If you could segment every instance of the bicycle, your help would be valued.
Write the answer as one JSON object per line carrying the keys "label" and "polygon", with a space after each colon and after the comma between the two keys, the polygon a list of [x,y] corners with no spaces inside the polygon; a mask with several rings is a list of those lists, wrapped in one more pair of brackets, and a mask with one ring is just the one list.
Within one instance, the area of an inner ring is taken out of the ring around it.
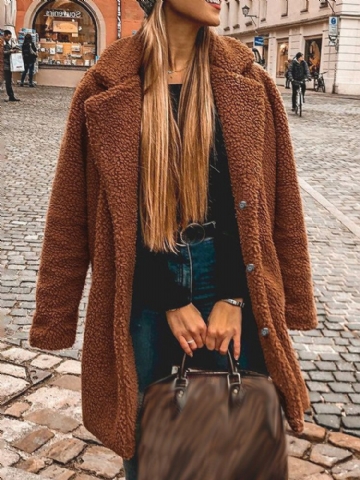
{"label": "bicycle", "polygon": [[314,91],[318,92],[320,90],[324,93],[326,92],[326,88],[324,78],[323,76],[328,72],[322,72],[324,73],[317,74],[314,77]]}
{"label": "bicycle", "polygon": [[301,86],[305,84],[305,80],[301,81],[299,81],[293,80],[293,84],[297,86],[296,101],[295,114],[300,116],[301,118],[302,114],[303,96],[303,95]]}

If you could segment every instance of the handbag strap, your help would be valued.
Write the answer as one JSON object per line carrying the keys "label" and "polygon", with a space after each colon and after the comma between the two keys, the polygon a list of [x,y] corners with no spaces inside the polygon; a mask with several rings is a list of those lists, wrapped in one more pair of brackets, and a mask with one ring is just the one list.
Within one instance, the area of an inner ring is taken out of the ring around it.
{"label": "handbag strap", "polygon": [[[240,390],[241,382],[241,377],[239,372],[234,361],[230,350],[227,351],[228,365],[228,375],[227,377],[229,390],[233,393],[237,394]],[[186,368],[187,354],[184,354],[180,369],[178,370],[178,374],[175,383],[175,390],[182,392],[187,388],[188,384],[188,380],[186,374]]]}

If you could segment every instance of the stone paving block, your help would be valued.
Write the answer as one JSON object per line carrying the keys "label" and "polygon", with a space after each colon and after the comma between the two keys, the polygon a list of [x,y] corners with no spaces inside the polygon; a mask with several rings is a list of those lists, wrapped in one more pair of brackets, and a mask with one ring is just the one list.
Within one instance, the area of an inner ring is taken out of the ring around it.
{"label": "stone paving block", "polygon": [[120,472],[123,467],[123,462],[121,458],[113,452],[105,447],[97,446],[89,446],[86,451],[82,457],[82,463],[76,464],[76,467],[93,473],[100,476],[104,477],[107,479],[111,479],[120,473]]}
{"label": "stone paving block", "polygon": [[19,440],[13,443],[12,446],[29,454],[33,453],[47,442],[54,437],[54,433],[47,428],[41,428],[43,429],[36,430],[28,434]]}
{"label": "stone paving block", "polygon": [[323,427],[316,425],[311,423],[305,422],[304,427],[304,429],[302,433],[298,435],[299,437],[309,441],[312,442],[321,442],[325,439],[326,431]]}
{"label": "stone paving block", "polygon": [[353,382],[357,381],[355,379],[354,373],[350,372],[334,372],[334,376],[337,382]]}
{"label": "stone paving block", "polygon": [[324,382],[333,382],[334,380],[333,374],[331,372],[323,371],[310,371],[309,374],[311,378],[313,381]]}
{"label": "stone paving block", "polygon": [[360,431],[360,416],[353,415],[353,416],[342,417],[342,422],[345,428],[350,429],[359,429]]}
{"label": "stone paving block", "polygon": [[360,459],[355,459],[348,462],[342,464],[333,468],[332,473],[335,480],[355,480],[360,479]]}
{"label": "stone paving block", "polygon": [[289,457],[289,480],[303,480],[305,476],[315,475],[319,473],[324,472],[324,467],[320,466],[298,458],[293,457]]}
{"label": "stone paving block", "polygon": [[80,375],[81,373],[81,362],[74,360],[66,360],[60,365],[55,370],[59,373],[64,373],[69,374]]}
{"label": "stone paving block", "polygon": [[337,432],[332,432],[329,436],[329,442],[334,445],[341,448],[345,448],[353,452],[360,454],[360,439],[341,433]]}
{"label": "stone paving block", "polygon": [[32,411],[36,408],[42,408],[46,406],[47,408],[60,410],[66,407],[70,407],[77,406],[81,404],[81,396],[79,392],[72,391],[67,389],[60,389],[57,387],[41,387],[31,394],[27,396],[27,400],[33,404]]}
{"label": "stone paving block", "polygon": [[337,365],[338,370],[345,372],[345,371],[350,372],[354,371],[356,370],[354,365],[353,364],[348,362],[341,361],[336,363]]}
{"label": "stone paving block", "polygon": [[43,455],[48,457],[64,465],[66,464],[75,458],[83,451],[87,444],[80,440],[72,438],[60,440],[52,444],[49,448],[42,452]]}
{"label": "stone paving block", "polygon": [[337,405],[331,404],[317,403],[312,405],[313,408],[316,414],[324,414],[341,415],[341,410]]}
{"label": "stone paving block", "polygon": [[344,394],[334,393],[325,393],[322,395],[325,401],[325,402],[334,403],[345,403],[343,404],[349,403],[349,398],[348,396]]}
{"label": "stone paving block", "polygon": [[[23,471],[16,468],[11,467],[8,467],[4,468],[0,468],[0,480],[40,480],[39,476],[39,475],[34,474]],[[48,477],[42,476],[41,480],[52,480]]]}
{"label": "stone paving block", "polygon": [[310,448],[311,447],[311,443],[307,440],[301,439],[295,437],[287,436],[288,451],[289,455],[294,457],[303,458],[305,454]]}
{"label": "stone paving block", "polygon": [[351,400],[354,404],[360,404],[360,394],[349,394],[349,396]]}
{"label": "stone paving block", "polygon": [[15,403],[5,410],[5,414],[16,418],[20,418],[24,412],[26,412],[29,408],[30,406],[31,405],[25,402],[17,402]]}
{"label": "stone paving block", "polygon": [[317,415],[315,415],[315,419],[318,424],[328,429],[333,430],[339,430],[340,428],[341,421],[339,417],[335,415],[321,414]]}
{"label": "stone paving block", "polygon": [[0,417],[0,430],[4,439],[10,443],[17,440],[27,433],[34,429],[34,425],[28,422],[15,419],[12,418]]}
{"label": "stone paving block", "polygon": [[59,364],[62,360],[61,358],[51,355],[43,354],[41,355],[40,355],[31,362],[31,365],[37,368],[42,369],[50,369]]}
{"label": "stone paving block", "polygon": [[51,429],[58,430],[63,433],[67,433],[71,432],[77,428],[80,424],[80,422],[71,417],[63,414],[56,410],[46,408],[44,409],[37,410],[28,414],[24,417],[27,421],[46,426]]}
{"label": "stone paving block", "polygon": [[360,417],[360,405],[354,405],[350,404],[344,406],[344,411],[347,416],[350,415],[359,415]]}
{"label": "stone paving block", "polygon": [[72,432],[72,436],[79,439],[87,442],[91,442],[95,443],[99,445],[103,445],[102,444],[93,434],[91,434],[82,424],[78,429]]}
{"label": "stone paving block", "polygon": [[54,480],[72,480],[74,479],[76,474],[75,472],[68,469],[66,469],[56,465],[51,465],[44,470],[40,472],[39,476],[40,474],[39,480],[43,478],[43,477],[46,478]]}
{"label": "stone paving block", "polygon": [[0,374],[0,402],[5,401],[8,397],[13,396],[19,393],[25,389],[29,386],[29,382],[22,379],[17,378],[7,375]]}
{"label": "stone paving block", "polygon": [[51,460],[46,459],[38,457],[32,455],[31,457],[18,463],[16,466],[16,468],[23,470],[30,473],[37,473],[41,470],[45,468],[48,462],[51,462]]}
{"label": "stone paving block", "polygon": [[81,391],[81,379],[79,376],[71,375],[64,375],[60,377],[51,382],[51,385],[58,386],[56,387],[77,391]]}
{"label": "stone paving block", "polygon": [[326,473],[319,473],[317,474],[316,474],[304,477],[302,480],[333,480],[333,477]]}
{"label": "stone paving block", "polygon": [[318,392],[323,393],[330,392],[330,390],[326,383],[312,381],[308,381],[306,382],[308,387],[311,392]]}
{"label": "stone paving block", "polygon": [[3,374],[9,375],[15,377],[25,379],[27,378],[26,369],[25,367],[15,365],[11,363],[0,362],[0,373]]}
{"label": "stone paving block", "polygon": [[38,354],[38,353],[33,352],[20,348],[13,347],[5,351],[1,351],[0,356],[1,356],[6,359],[17,363],[24,363],[35,358]]}
{"label": "stone paving block", "polygon": [[[77,474],[74,480],[96,480],[99,478],[94,476],[81,473],[83,474]],[[125,478],[121,479],[119,480],[125,480]]]}
{"label": "stone paving block", "polygon": [[14,451],[9,449],[9,448],[0,447],[0,466],[7,467],[11,466],[15,464],[19,461],[20,457],[20,455]]}
{"label": "stone paving block", "polygon": [[329,383],[329,385],[330,389],[336,393],[352,393],[355,391],[350,383],[332,382],[334,383]]}
{"label": "stone paving block", "polygon": [[334,362],[318,361],[316,361],[315,364],[318,370],[319,370],[323,372],[327,371],[336,372],[336,366]]}
{"label": "stone paving block", "polygon": [[340,448],[325,444],[320,444],[314,446],[311,452],[310,459],[313,463],[324,466],[324,467],[331,468],[335,465],[345,460],[352,458],[352,453],[348,450]]}

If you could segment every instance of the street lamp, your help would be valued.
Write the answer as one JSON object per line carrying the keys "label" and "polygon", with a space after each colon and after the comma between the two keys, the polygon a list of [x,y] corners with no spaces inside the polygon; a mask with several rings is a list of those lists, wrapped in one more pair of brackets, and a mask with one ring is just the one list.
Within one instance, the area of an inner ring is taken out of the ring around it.
{"label": "street lamp", "polygon": [[250,9],[246,4],[242,9],[242,10],[244,17],[252,18],[251,19],[252,21],[256,28],[256,24],[253,18],[258,18],[258,16],[254,15],[249,15]]}

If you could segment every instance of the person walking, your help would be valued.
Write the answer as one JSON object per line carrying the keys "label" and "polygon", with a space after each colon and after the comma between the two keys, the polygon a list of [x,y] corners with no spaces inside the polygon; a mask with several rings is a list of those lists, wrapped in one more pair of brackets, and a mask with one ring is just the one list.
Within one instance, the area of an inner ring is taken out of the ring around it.
{"label": "person walking", "polygon": [[35,64],[37,56],[37,50],[35,45],[32,39],[32,35],[29,33],[25,35],[24,42],[22,46],[22,51],[25,69],[22,74],[20,86],[23,87],[27,73],[29,73],[29,87],[35,87],[34,82],[33,84],[33,79]]}
{"label": "person walking", "polygon": [[265,70],[255,64],[252,51],[233,38],[218,36],[212,29],[220,24],[220,3],[197,0],[138,0],[147,15],[137,35],[117,41],[103,53],[98,63],[84,76],[73,98],[50,199],[36,293],[36,309],[30,332],[30,346],[48,350],[70,348],[76,340],[78,309],[89,264],[92,274],[82,357],[82,403],[84,424],[103,444],[123,457],[127,480],[137,480],[138,413],[145,387],[170,373],[172,365],[178,365],[185,351],[192,367],[227,370],[226,354],[230,346],[240,368],[269,374],[278,390],[288,421],[295,432],[303,431],[303,413],[311,404],[287,329],[314,329],[317,322],[306,230],[287,117],[279,90]]}
{"label": "person walking", "polygon": [[16,98],[13,90],[12,83],[12,75],[10,63],[10,57],[12,53],[17,53],[17,49],[13,48],[11,44],[12,32],[9,30],[5,30],[3,38],[4,38],[3,56],[4,56],[4,76],[7,94],[9,98],[8,101],[11,102],[17,102],[21,99]]}
{"label": "person walking", "polygon": [[307,63],[304,59],[304,55],[299,51],[289,66],[288,75],[289,80],[292,84],[292,111],[295,111],[296,107],[296,99],[297,91],[299,87],[295,82],[303,82],[301,86],[303,97],[303,101],[305,104],[305,98],[306,86],[305,79],[311,80],[311,76],[309,68]]}

